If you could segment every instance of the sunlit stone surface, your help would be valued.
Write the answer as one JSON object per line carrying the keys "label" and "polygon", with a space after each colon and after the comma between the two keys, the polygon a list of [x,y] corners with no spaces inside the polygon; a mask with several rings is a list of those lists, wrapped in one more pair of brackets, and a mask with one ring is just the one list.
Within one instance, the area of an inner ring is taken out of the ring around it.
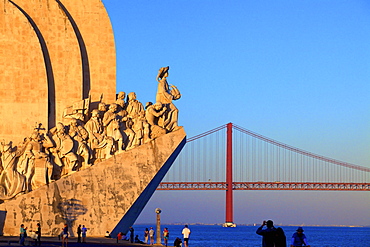
{"label": "sunlit stone surface", "polygon": [[167,83],[169,67],[161,67],[158,73],[153,70],[153,79],[158,81],[158,91],[152,95],[158,102],[141,102],[137,100],[135,92],[116,92],[114,36],[108,14],[100,0],[8,0],[0,2],[0,99],[0,211],[0,234],[18,236],[20,224],[35,230],[37,223],[41,223],[43,236],[58,235],[65,223],[69,226],[70,236],[74,235],[79,224],[88,226],[90,235],[103,236],[107,230],[114,235],[119,231],[126,232],[136,219],[186,142],[186,135],[182,126],[178,126],[178,110],[172,102],[181,98],[180,89]]}

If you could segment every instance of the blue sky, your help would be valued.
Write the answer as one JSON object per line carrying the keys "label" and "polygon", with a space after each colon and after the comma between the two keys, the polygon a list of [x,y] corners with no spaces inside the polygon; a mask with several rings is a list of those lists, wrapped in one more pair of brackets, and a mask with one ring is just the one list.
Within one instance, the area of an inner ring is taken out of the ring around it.
{"label": "blue sky", "polygon": [[[362,166],[370,167],[370,20],[370,2],[357,0],[268,1],[222,0],[155,0],[149,1],[103,0],[111,20],[115,34],[117,57],[117,91],[135,92],[140,102],[155,101],[157,72],[160,67],[170,66],[169,83],[178,86],[183,98],[175,102],[180,111],[179,124],[183,126],[190,137],[230,122],[284,143],[321,155]],[[244,191],[235,193],[235,221],[241,223],[259,222],[266,218],[272,218],[276,221],[287,224],[370,224],[370,196],[367,192],[261,192]],[[196,222],[215,223],[224,221],[224,192],[157,191],[136,222],[155,222],[154,208],[163,208],[163,222]],[[271,202],[275,205],[271,213]]]}

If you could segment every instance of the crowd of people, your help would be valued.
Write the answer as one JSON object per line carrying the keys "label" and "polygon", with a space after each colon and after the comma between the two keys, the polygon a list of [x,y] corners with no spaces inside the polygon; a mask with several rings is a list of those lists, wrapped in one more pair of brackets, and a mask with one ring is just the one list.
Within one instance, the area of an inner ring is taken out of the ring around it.
{"label": "crowd of people", "polygon": [[[35,241],[34,246],[41,246],[41,224],[37,222],[37,229],[33,231],[34,230],[30,230],[29,235],[27,233],[28,228],[23,225],[25,224],[21,224],[20,229],[20,239],[19,241],[20,245],[24,246],[26,238],[29,237]],[[62,246],[67,247],[68,245],[68,239],[70,234],[69,232],[69,228],[67,224],[64,224],[64,226],[61,230],[60,234],[58,236],[59,240],[63,241],[62,242]],[[84,224],[83,226],[79,225],[77,229],[77,242],[80,243],[86,243],[86,239],[87,229]],[[82,237],[82,242],[81,239],[81,235]]]}
{"label": "crowd of people", "polygon": [[[272,220],[266,220],[268,221],[263,221],[262,225],[257,229],[256,233],[262,236],[262,247],[287,247],[287,238],[283,229],[280,227],[275,228]],[[290,242],[290,247],[301,247],[303,246],[310,247],[306,236],[302,227],[298,227],[296,231],[288,241]],[[189,240],[191,232],[187,224],[185,225],[181,232],[183,238],[176,237],[174,241],[173,246],[178,247],[182,246],[189,247]],[[144,231],[144,241],[140,241],[137,234],[134,243],[140,243],[153,245],[154,243],[155,232],[152,226],[149,230],[147,227]],[[162,232],[162,236],[164,240],[164,245],[168,247],[169,235],[170,237],[169,230],[166,226]]]}
{"label": "crowd of people", "polygon": [[[134,236],[134,231],[133,226],[129,228],[130,235],[128,238],[125,233],[119,232],[117,236],[117,241],[120,240],[126,240],[131,242],[132,243],[146,244],[150,245],[154,245],[155,241],[155,232],[153,228],[154,227],[146,228],[143,233],[144,239],[143,241],[139,239],[139,235]],[[174,241],[173,246],[178,247],[182,246],[187,247],[188,247],[188,243],[190,235],[190,230],[188,226],[186,224],[181,233],[183,236],[183,242],[181,238],[177,237]],[[165,227],[162,233],[161,237],[163,237],[165,247],[166,246],[168,246],[170,233],[168,228],[166,227]]]}
{"label": "crowd of people", "polygon": [[[263,221],[262,225],[256,230],[257,234],[262,236],[262,247],[287,247],[287,239],[283,229],[280,227],[275,228],[272,220]],[[117,240],[126,240],[132,243],[147,244],[154,245],[155,232],[153,228],[154,227],[146,228],[143,233],[144,241],[139,240],[139,235],[135,235],[135,231],[133,227],[129,227],[129,237],[127,237],[125,233],[119,232],[117,236]],[[296,231],[292,236],[290,240],[290,247],[301,247],[303,246],[310,247],[306,236],[302,227],[298,227]],[[191,232],[187,224],[185,225],[181,232],[183,239],[176,237],[172,246],[178,247],[182,246],[189,247],[189,240]],[[87,228],[83,225],[79,225],[77,229],[77,243],[86,243]],[[41,227],[40,223],[37,223],[37,231],[30,231],[30,237],[35,240],[35,246],[41,246]],[[65,224],[59,236],[62,241],[62,246],[67,247],[68,243],[69,232],[68,225]],[[27,236],[27,228],[21,223],[20,230],[20,245],[25,245],[25,239]],[[169,230],[166,226],[161,234],[164,240],[164,245],[167,247],[170,234]],[[108,230],[105,235],[106,238],[112,238]]]}

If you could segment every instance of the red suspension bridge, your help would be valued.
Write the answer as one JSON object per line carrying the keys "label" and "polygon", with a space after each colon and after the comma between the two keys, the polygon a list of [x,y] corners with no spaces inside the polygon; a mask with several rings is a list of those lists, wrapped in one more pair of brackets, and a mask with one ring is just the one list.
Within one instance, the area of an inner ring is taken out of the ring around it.
{"label": "red suspension bridge", "polygon": [[233,226],[233,190],[304,190],[349,191],[370,191],[370,168],[360,166],[325,157],[290,146],[258,134],[231,123],[219,127],[193,137],[189,138],[185,147],[158,188],[158,190],[226,190],[226,215],[225,226]]}

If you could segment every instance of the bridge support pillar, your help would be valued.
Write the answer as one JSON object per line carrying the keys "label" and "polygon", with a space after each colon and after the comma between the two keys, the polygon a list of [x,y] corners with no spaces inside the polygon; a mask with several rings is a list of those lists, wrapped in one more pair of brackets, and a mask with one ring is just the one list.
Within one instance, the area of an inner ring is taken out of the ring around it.
{"label": "bridge support pillar", "polygon": [[232,160],[232,123],[228,123],[227,126],[227,134],[226,155],[226,186],[227,184],[226,193],[226,219],[224,224],[222,225],[225,227],[234,227],[236,226],[233,221],[233,181]]}

